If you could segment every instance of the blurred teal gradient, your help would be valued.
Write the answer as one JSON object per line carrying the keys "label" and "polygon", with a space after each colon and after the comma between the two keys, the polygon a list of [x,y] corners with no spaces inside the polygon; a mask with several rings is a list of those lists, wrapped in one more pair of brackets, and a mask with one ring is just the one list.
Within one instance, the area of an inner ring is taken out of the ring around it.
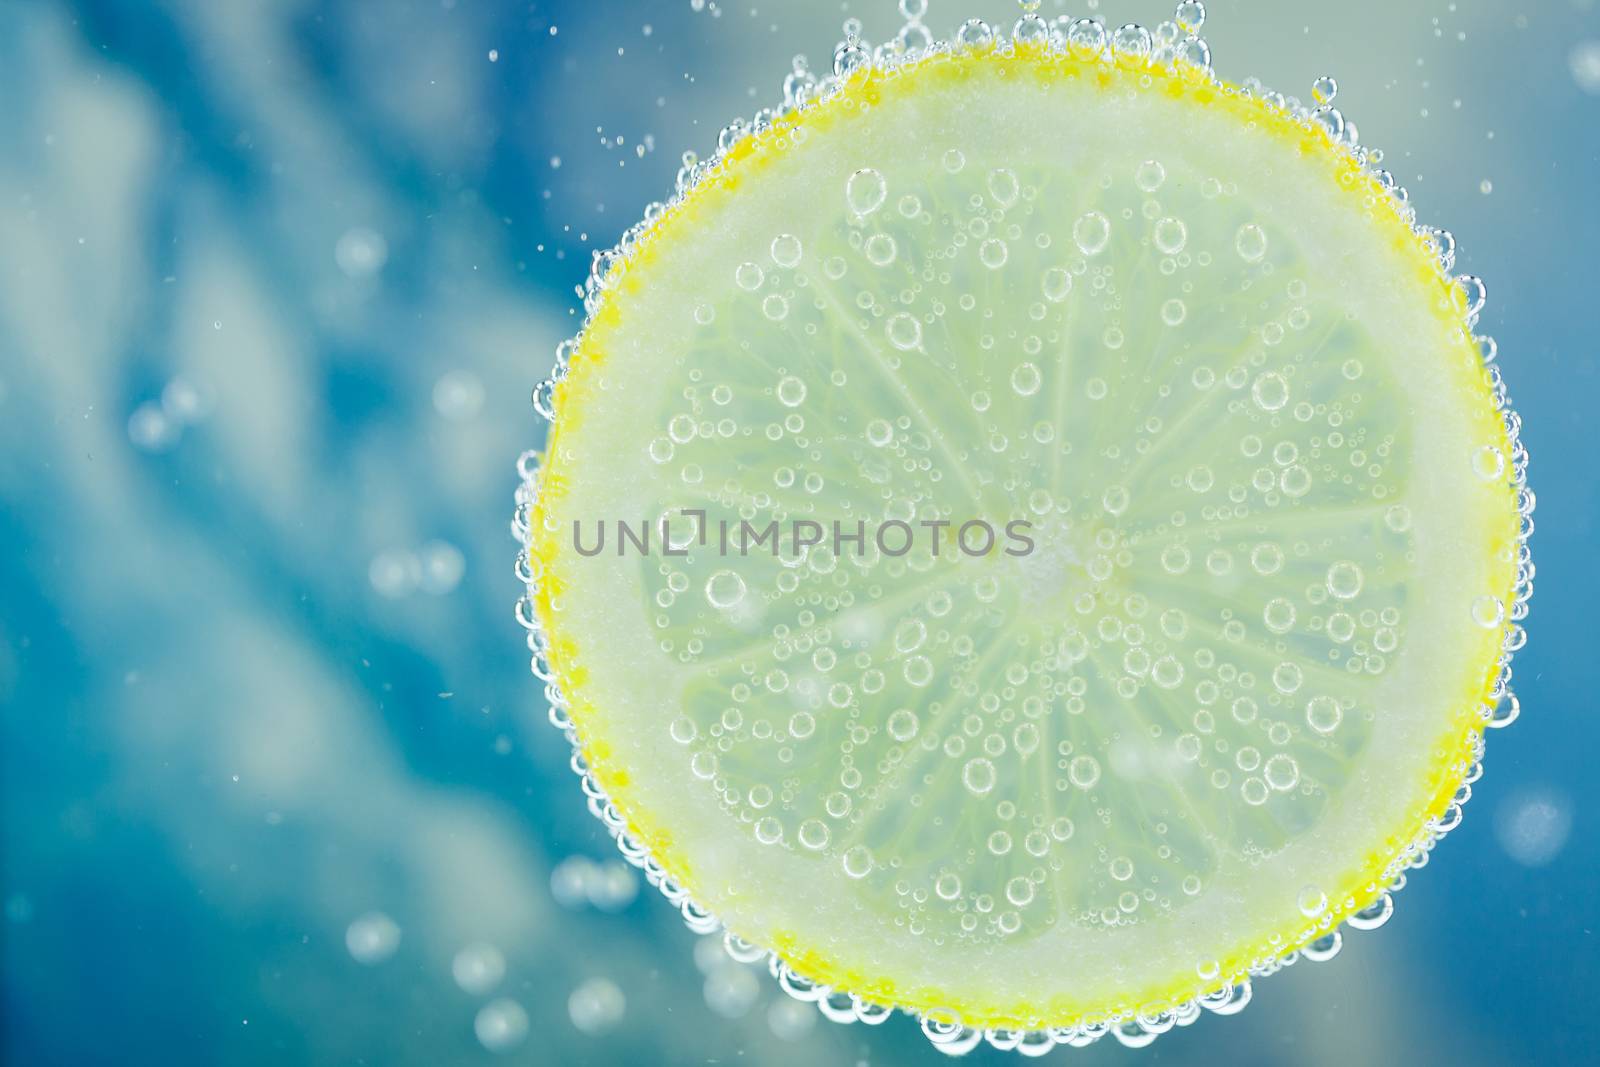
{"label": "blurred teal gradient", "polygon": [[[0,733],[3,738],[3,1058],[14,1064],[935,1063],[914,1024],[827,1025],[697,938],[621,862],[585,806],[512,618],[514,546],[507,531],[518,451],[541,441],[527,393],[570,331],[587,258],[669,188],[683,148],[707,151],[724,121],[775,100],[792,53],[828,56],[843,17],[859,14],[874,41],[893,29],[893,0],[724,0],[720,17],[682,0],[489,3],[464,0],[247,0],[10,2],[0,6]],[[1383,932],[1350,936],[1340,958],[1263,981],[1243,1016],[1204,1020],[1137,1055],[1107,1044],[1056,1061],[1184,1063],[1576,1063],[1600,1060],[1596,751],[1597,358],[1595,262],[1600,236],[1600,19],[1589,0],[1213,1],[1207,30],[1219,72],[1305,94],[1314,75],[1336,74],[1341,103],[1411,191],[1425,221],[1450,226],[1491,293],[1486,319],[1524,422],[1539,505],[1532,640],[1516,666],[1523,718],[1494,737],[1464,825],[1416,875]],[[1161,1],[1089,1],[1110,23],[1166,17]],[[946,34],[970,8],[933,0],[928,20]],[[1009,20],[1014,4],[989,0],[969,10]]]}

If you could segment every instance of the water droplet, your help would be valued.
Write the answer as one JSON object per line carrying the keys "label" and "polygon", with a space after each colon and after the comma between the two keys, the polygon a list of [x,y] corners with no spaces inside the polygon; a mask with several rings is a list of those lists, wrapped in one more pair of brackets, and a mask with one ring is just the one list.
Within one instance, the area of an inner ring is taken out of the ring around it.
{"label": "water droplet", "polygon": [[786,376],[780,380],[777,389],[777,397],[782,404],[790,408],[797,407],[805,400],[807,393],[807,388],[804,382],[793,376]]}

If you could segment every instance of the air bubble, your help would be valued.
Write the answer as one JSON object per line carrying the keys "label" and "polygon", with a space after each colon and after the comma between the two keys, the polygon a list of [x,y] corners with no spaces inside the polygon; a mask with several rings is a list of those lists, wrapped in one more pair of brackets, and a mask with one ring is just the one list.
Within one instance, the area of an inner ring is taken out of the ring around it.
{"label": "air bubble", "polygon": [[1071,760],[1068,770],[1068,776],[1071,782],[1080,789],[1087,790],[1092,789],[1098,782],[1100,778],[1100,767],[1098,762],[1094,757],[1087,755],[1080,755]]}
{"label": "air bubble", "polygon": [[1158,250],[1166,255],[1177,255],[1185,248],[1188,234],[1187,227],[1181,220],[1171,217],[1164,217],[1156,223],[1154,230],[1154,242]]}
{"label": "air bubble", "polygon": [[1058,267],[1051,267],[1044,272],[1042,280],[1042,291],[1046,299],[1053,303],[1059,303],[1065,300],[1072,290],[1073,281],[1070,272],[1064,268]]}
{"label": "air bubble", "polygon": [[827,826],[820,820],[814,818],[802,821],[797,832],[797,838],[802,846],[813,851],[820,851],[826,847],[830,838],[830,832]]}
{"label": "air bubble", "polygon": [[771,257],[776,264],[785,268],[793,268],[801,261],[802,247],[800,239],[792,234],[781,234],[772,241],[770,248]]}
{"label": "air bubble", "polygon": [[1493,481],[1504,475],[1505,465],[1504,454],[1496,447],[1491,445],[1484,445],[1474,451],[1472,458],[1472,467],[1476,476],[1485,481]]}
{"label": "air bubble", "polygon": [[864,250],[866,257],[873,265],[881,268],[889,265],[895,261],[898,250],[896,240],[887,234],[877,233],[868,238],[865,243]]}
{"label": "air bubble", "polygon": [[1329,567],[1326,574],[1325,582],[1328,593],[1341,600],[1351,600],[1359,594],[1363,585],[1364,575],[1360,565],[1350,561],[1339,561]]}
{"label": "air bubble", "polygon": [[730,570],[722,570],[715,573],[707,580],[704,590],[706,599],[715,609],[726,610],[733,608],[742,601],[746,593],[746,585],[741,576]]}
{"label": "air bubble", "polygon": [[739,287],[747,291],[754,291],[760,288],[764,280],[764,272],[757,264],[750,262],[744,262],[735,270],[735,280]]}
{"label": "air bubble", "polygon": [[887,185],[881,173],[871,168],[864,168],[854,172],[846,183],[846,198],[848,206],[857,216],[865,216],[879,209],[887,197]]}
{"label": "air bubble", "polygon": [[1485,629],[1494,629],[1500,626],[1505,619],[1504,603],[1496,597],[1486,595],[1475,598],[1471,605],[1471,615],[1474,623]]}
{"label": "air bubble", "polygon": [[1081,18],[1073,22],[1067,34],[1067,41],[1071,49],[1081,57],[1092,58],[1100,55],[1106,50],[1107,38],[1105,27],[1095,19]]}
{"label": "air bubble", "polygon": [[1264,778],[1268,785],[1275,790],[1281,792],[1290,790],[1298,784],[1300,773],[1298,765],[1292,756],[1282,753],[1278,753],[1268,758],[1263,769]]}
{"label": "air bubble", "polygon": [[1117,56],[1135,60],[1141,60],[1151,55],[1153,40],[1149,30],[1139,24],[1129,23],[1119,27],[1112,36],[1112,48]]}
{"label": "air bubble", "polygon": [[887,336],[894,347],[903,351],[910,351],[919,347],[922,336],[922,326],[915,316],[906,312],[900,312],[890,317],[886,325]]}
{"label": "air bubble", "polygon": [[845,851],[841,859],[842,866],[846,875],[854,879],[864,878],[872,869],[874,861],[873,855],[867,846],[858,844]]}
{"label": "air bubble", "polygon": [[963,768],[962,781],[967,790],[975,796],[984,796],[992,790],[996,782],[996,771],[993,763],[988,758],[978,757],[968,761]]}
{"label": "air bubble", "polygon": [[1079,249],[1086,255],[1095,255],[1104,250],[1109,242],[1110,232],[1110,221],[1104,214],[1097,211],[1091,211],[1078,218],[1073,225],[1073,238]]}
{"label": "air bubble", "polygon": [[917,735],[920,723],[917,714],[909,709],[901,708],[890,714],[887,721],[887,729],[891,738],[898,742],[903,743],[911,740]]}
{"label": "air bubble", "polygon": [[1287,404],[1289,397],[1289,386],[1283,376],[1275,372],[1267,372],[1258,376],[1252,385],[1251,394],[1256,405],[1262,410],[1268,412],[1275,412],[1281,409]]}
{"label": "air bubble", "polygon": [[1311,698],[1305,706],[1305,716],[1307,724],[1320,735],[1327,735],[1333,733],[1341,723],[1343,714],[1338,702],[1330,696],[1322,695]]}
{"label": "air bubble", "polygon": [[1039,368],[1034,363],[1024,363],[1017,366],[1011,374],[1011,385],[1014,391],[1020,396],[1026,397],[1031,396],[1038,392],[1042,383],[1042,376]]}
{"label": "air bubble", "polygon": [[1004,266],[1008,258],[1008,247],[1003,240],[992,238],[983,242],[979,250],[979,257],[984,266],[992,270],[996,270]]}
{"label": "air bubble", "polygon": [[1267,247],[1267,239],[1265,233],[1259,225],[1248,223],[1239,227],[1235,236],[1235,250],[1242,259],[1250,263],[1258,262],[1264,257]]}
{"label": "air bubble", "polygon": [[1315,885],[1307,885],[1300,890],[1297,896],[1296,904],[1301,914],[1308,918],[1315,918],[1321,915],[1326,911],[1328,904],[1328,899],[1325,892]]}
{"label": "air bubble", "polygon": [[987,181],[987,186],[991,195],[1001,207],[1011,207],[1018,199],[1020,188],[1016,173],[1006,169],[997,169],[990,172]]}
{"label": "air bubble", "polygon": [[968,48],[979,48],[991,44],[993,37],[993,32],[989,25],[981,19],[972,18],[965,21],[957,33],[957,42],[962,46]]}

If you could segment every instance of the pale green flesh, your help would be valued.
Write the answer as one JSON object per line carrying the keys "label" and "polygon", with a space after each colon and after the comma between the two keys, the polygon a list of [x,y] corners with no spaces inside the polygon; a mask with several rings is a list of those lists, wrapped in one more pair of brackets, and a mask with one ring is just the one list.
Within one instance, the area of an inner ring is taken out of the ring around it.
{"label": "pale green flesh", "polygon": [[[1037,550],[1025,557],[926,556],[927,530],[904,560],[815,550],[805,560],[691,548],[688,557],[628,557],[569,558],[559,627],[577,642],[610,761],[690,866],[695,896],[740,934],[765,943],[782,931],[810,950],[979,1003],[1150,988],[1201,974],[1251,939],[1316,925],[1320,900],[1425,801],[1422,779],[1477,668],[1451,653],[1477,640],[1471,605],[1491,589],[1483,520],[1492,490],[1473,470],[1476,441],[1440,356],[1451,340],[1403,261],[1318,174],[1280,146],[1161,100],[1047,102],[1019,85],[1000,103],[970,87],[883,108],[857,137],[815,137],[776,163],[694,241],[663,249],[608,349],[583,418],[552,459],[572,485],[553,515],[570,550],[570,527],[703,508],[715,524],[808,518],[871,529],[886,519],[1030,520]],[[861,166],[884,174],[888,197],[863,219],[848,209],[846,181]],[[1110,243],[1091,256],[1075,245],[1073,223],[1092,210],[1110,219]],[[922,323],[917,350],[891,344],[889,318],[905,310]],[[1184,250],[1164,257],[1153,238],[1161,218],[1185,223]],[[1330,567],[1349,562],[1363,575],[1353,598],[1330,595]],[[1323,734],[1307,721],[1311,700],[1338,702],[1339,724]],[[1249,263],[1236,247],[1245,223],[1266,233],[1265,257]],[[894,262],[875,266],[864,247],[877,234],[895,240]],[[1166,180],[1148,192],[1134,178],[1144,160],[1160,160]],[[773,238],[799,237],[797,266],[774,262]],[[746,590],[731,608],[707,600],[728,585],[731,570]],[[984,240],[1005,241],[1004,265],[984,265]],[[735,282],[743,263],[762,269],[754,292]],[[791,376],[806,385],[791,406],[778,388]],[[1061,296],[1050,269],[1070,271],[1071,291]],[[1185,303],[1181,324],[1162,319],[1173,299]]]}

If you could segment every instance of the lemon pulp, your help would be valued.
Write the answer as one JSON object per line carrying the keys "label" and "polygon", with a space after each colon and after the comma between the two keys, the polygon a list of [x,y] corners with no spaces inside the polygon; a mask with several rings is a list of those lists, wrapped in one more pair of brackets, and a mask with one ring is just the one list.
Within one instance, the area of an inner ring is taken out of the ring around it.
{"label": "lemon pulp", "polygon": [[[741,142],[616,265],[554,397],[556,416],[530,521],[530,561],[546,658],[592,777],[666,874],[743,940],[773,950],[799,975],[866,1000],[978,1026],[1037,1030],[1161,1013],[1315,943],[1379,897],[1413,850],[1426,844],[1470,768],[1511,625],[1519,528],[1510,438],[1466,321],[1466,300],[1386,191],[1328,136],[1239,91],[1140,62],[1119,67],[1022,47],[939,55],[892,72],[864,71],[829,98]],[[969,519],[1028,531],[1031,551],[969,554],[950,540]],[[872,533],[898,521],[918,534],[909,552],[893,555]],[[824,543],[795,547],[794,520],[817,521]],[[738,536],[778,521],[779,551]]]}

